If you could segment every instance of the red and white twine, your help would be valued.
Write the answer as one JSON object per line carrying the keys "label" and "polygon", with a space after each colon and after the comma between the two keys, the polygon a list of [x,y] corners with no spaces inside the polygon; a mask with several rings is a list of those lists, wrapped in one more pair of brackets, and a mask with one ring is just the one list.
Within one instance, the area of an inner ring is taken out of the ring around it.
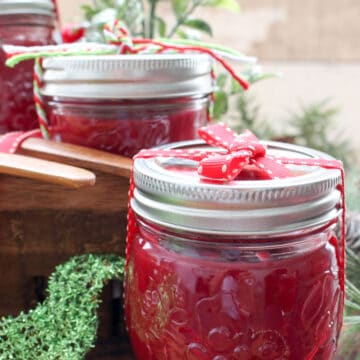
{"label": "red and white twine", "polygon": [[[223,66],[235,80],[246,90],[249,86],[246,81],[236,74],[235,70],[219,55],[214,50],[199,46],[188,46],[168,44],[160,41],[138,38],[140,39],[132,39],[127,30],[120,21],[116,20],[111,26],[107,24],[104,27],[104,34],[106,39],[109,44],[115,46],[120,54],[148,54],[150,53],[159,54],[167,52],[180,53],[190,52],[191,53],[203,53],[208,55]],[[34,97],[39,121],[39,125],[44,138],[50,139],[50,127],[46,112],[45,103],[41,93],[43,85],[43,75],[44,71],[42,65],[42,57],[36,58],[34,72]],[[66,47],[62,46],[59,50],[61,49],[61,54],[56,54],[56,46],[51,49],[53,56],[66,55]],[[209,111],[211,114],[211,110],[214,100],[214,94],[211,94],[211,102]],[[216,77],[213,70],[211,74],[213,81],[216,82]],[[8,58],[19,54],[13,54],[9,53]]]}

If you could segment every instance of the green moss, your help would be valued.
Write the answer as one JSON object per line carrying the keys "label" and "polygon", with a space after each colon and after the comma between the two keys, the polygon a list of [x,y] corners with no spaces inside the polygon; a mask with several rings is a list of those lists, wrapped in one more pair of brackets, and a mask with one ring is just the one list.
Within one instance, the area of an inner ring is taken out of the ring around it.
{"label": "green moss", "polygon": [[98,325],[97,312],[100,302],[100,295],[107,280],[114,279],[119,279],[123,277],[125,265],[124,259],[114,255],[85,255],[72,258],[66,263],[57,267],[55,273],[49,278],[48,296],[44,303],[39,305],[33,310],[26,314],[22,313],[16,318],[4,318],[0,320],[0,360],[12,359],[21,360],[27,359],[48,360],[74,360],[83,359],[87,352],[94,346]]}

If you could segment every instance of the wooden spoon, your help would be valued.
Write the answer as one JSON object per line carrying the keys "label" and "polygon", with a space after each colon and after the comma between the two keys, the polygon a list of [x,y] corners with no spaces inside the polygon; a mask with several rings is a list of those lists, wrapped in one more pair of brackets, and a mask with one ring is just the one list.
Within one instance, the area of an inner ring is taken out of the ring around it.
{"label": "wooden spoon", "polygon": [[86,186],[94,186],[96,178],[94,173],[83,169],[72,166],[57,163],[20,155],[3,153],[0,153],[0,173],[32,179],[40,180],[41,181],[73,188],[78,188]]}
{"label": "wooden spoon", "polygon": [[106,173],[115,175],[121,177],[129,178],[131,173],[132,165],[132,159],[122,156],[82,146],[65,143],[46,140],[38,138],[29,138],[23,142],[17,153],[42,159],[65,163],[86,168],[91,170],[95,170]]}

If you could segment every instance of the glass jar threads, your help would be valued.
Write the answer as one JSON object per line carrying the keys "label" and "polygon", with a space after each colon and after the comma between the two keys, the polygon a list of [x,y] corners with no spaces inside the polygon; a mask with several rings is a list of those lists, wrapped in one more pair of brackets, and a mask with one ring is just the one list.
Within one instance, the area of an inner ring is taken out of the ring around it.
{"label": "glass jar threads", "polygon": [[[200,179],[197,171],[198,163],[188,159],[156,157],[135,159],[134,176],[135,190],[130,204],[136,218],[136,225],[128,253],[125,306],[128,329],[135,354],[139,360],[171,359],[199,360],[230,359],[253,359],[328,360],[334,358],[343,315],[343,265],[340,259],[337,230],[341,211],[341,194],[337,189],[340,182],[340,170],[327,170],[313,166],[286,166],[290,173],[288,178],[269,180],[254,180],[251,169],[231,182],[206,182]],[[268,141],[267,154],[292,158],[326,158],[326,155],[310,149]],[[179,150],[185,149],[193,153],[209,149],[208,145],[196,141],[169,146]]]}
{"label": "glass jar threads", "polygon": [[[0,3],[0,44],[24,46],[48,45],[52,43],[52,38],[55,16],[55,10],[52,0],[2,0]],[[0,133],[18,130],[29,130],[38,127],[38,122],[33,97],[33,68],[34,62],[31,60],[25,61],[14,68],[10,68],[5,65],[6,57],[5,53],[0,45]]]}
{"label": "glass jar threads", "polygon": [[208,56],[199,54],[175,54],[163,55],[120,55],[58,57],[44,60],[44,85],[42,90],[47,106],[51,137],[63,141],[96,148],[128,156],[132,156],[141,149],[177,141],[193,139],[197,137],[197,130],[208,121],[209,96],[213,89],[211,74],[212,62]]}

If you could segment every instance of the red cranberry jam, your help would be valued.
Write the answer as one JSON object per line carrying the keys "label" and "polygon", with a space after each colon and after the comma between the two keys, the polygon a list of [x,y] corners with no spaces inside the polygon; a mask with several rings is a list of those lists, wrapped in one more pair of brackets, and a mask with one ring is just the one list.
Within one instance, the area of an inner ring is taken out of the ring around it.
{"label": "red cranberry jam", "polygon": [[[38,122],[33,97],[33,70],[34,62],[30,60],[25,61],[13,68],[10,68],[5,65],[6,57],[5,53],[0,45],[0,133],[4,133],[9,131],[28,130],[38,127]],[[52,43],[52,38],[54,18],[54,6],[51,0],[38,0],[30,1],[9,0],[5,1],[0,1],[0,44],[16,45],[21,46],[27,46],[48,45]]]}
{"label": "red cranberry jam", "polygon": [[[136,216],[136,230],[130,237],[125,303],[126,319],[133,348],[138,360],[178,359],[193,360],[235,359],[248,360],[258,359],[275,360],[328,360],[334,358],[343,316],[342,262],[338,258],[340,241],[338,237],[340,193],[337,189],[340,179],[340,171],[296,166],[290,167],[293,177],[274,180],[249,180],[240,178],[225,184],[200,181],[193,161],[178,159],[135,159],[134,170],[135,192],[130,204]],[[272,142],[267,151],[289,157],[312,157],[327,156],[309,149]]]}
{"label": "red cranberry jam", "polygon": [[211,59],[205,55],[196,55],[174,54],[172,55],[125,55],[68,57],[48,59],[44,61],[45,73],[45,82],[42,92],[46,99],[51,128],[50,133],[52,138],[62,141],[96,148],[131,157],[141,149],[178,141],[196,139],[198,128],[208,123],[209,96],[212,91],[211,68]]}

